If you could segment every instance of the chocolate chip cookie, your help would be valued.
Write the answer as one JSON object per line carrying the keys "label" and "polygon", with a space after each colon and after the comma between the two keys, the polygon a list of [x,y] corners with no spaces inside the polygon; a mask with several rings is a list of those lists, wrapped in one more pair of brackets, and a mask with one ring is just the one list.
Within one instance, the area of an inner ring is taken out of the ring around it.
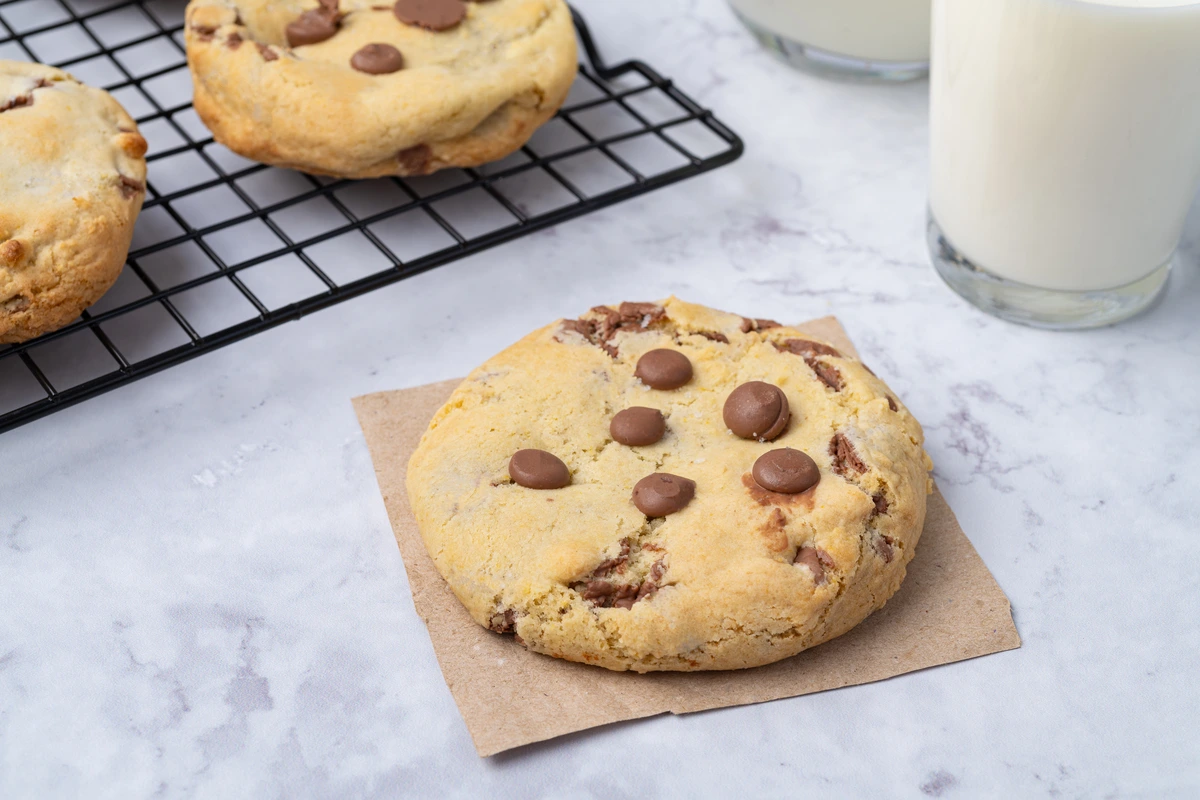
{"label": "chocolate chip cookie", "polygon": [[751,667],[783,659],[846,632],[887,601],[900,585],[922,529],[930,483],[921,427],[889,388],[860,362],[792,328],[669,299],[662,303],[621,303],[539,329],[474,371],[435,416],[409,464],[407,486],[421,534],[436,566],[477,622],[540,653],[617,670],[701,670]]}
{"label": "chocolate chip cookie", "polygon": [[132,119],[109,93],[81,84],[61,70],[37,64],[0,60],[0,343],[22,342],[68,324],[112,286],[124,265],[145,191],[147,145]]}
{"label": "chocolate chip cookie", "polygon": [[576,39],[569,10],[563,0],[396,0],[191,0],[187,8],[186,45],[193,80],[195,109],[218,141],[247,158],[313,173],[353,178],[427,174],[442,168],[474,166],[499,159],[519,148],[562,105],[577,71]]}

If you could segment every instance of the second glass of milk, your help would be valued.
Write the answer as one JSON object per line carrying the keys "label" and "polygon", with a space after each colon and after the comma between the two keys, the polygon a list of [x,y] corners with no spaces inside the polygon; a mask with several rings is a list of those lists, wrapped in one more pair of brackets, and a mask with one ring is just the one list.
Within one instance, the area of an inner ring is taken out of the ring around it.
{"label": "second glass of milk", "polygon": [[825,74],[893,80],[906,80],[924,76],[929,69],[931,0],[728,0],[741,20],[771,50],[794,66]]}
{"label": "second glass of milk", "polygon": [[1149,306],[1165,285],[1186,217],[1200,183],[1200,3],[1175,0],[934,0],[931,83],[931,187],[928,237],[933,261],[941,276],[964,297],[993,314],[1016,321],[1050,328],[1082,328],[1118,322]]}

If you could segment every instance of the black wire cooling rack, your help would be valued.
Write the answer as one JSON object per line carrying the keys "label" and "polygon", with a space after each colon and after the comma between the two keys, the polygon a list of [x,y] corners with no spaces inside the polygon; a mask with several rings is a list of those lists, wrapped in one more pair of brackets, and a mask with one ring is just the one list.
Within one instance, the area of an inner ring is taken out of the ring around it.
{"label": "black wire cooling rack", "polygon": [[729,163],[743,153],[740,138],[643,61],[605,65],[581,16],[574,14],[586,61],[564,108],[515,155],[481,169],[447,170],[425,178],[352,181],[325,179],[246,161],[215,142],[191,109],[191,87],[182,39],[184,0],[0,0],[0,58],[38,61],[66,68],[82,81],[108,89],[137,120],[150,145],[147,195],[126,267],[115,287],[71,326],[23,344],[0,347],[0,433],[279,324],[490,247]]}

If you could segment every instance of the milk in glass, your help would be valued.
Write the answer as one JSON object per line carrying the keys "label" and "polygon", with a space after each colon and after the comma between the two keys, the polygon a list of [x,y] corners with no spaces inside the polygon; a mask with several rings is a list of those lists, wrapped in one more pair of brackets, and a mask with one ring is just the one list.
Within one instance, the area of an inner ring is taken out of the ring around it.
{"label": "milk in glass", "polygon": [[931,79],[931,213],[944,238],[960,257],[996,277],[1064,293],[1105,290],[1138,281],[1169,265],[1200,180],[1200,3],[1169,0],[934,0]]}

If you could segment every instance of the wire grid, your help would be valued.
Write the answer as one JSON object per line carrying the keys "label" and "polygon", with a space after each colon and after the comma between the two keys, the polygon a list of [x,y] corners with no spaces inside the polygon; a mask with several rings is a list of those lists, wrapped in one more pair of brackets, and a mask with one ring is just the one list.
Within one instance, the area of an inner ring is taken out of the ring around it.
{"label": "wire grid", "polygon": [[0,0],[0,58],[50,63],[112,93],[136,119],[149,144],[147,194],[125,270],[113,289],[71,325],[27,343],[0,347],[0,433],[276,325],[531,232],[721,166],[740,157],[743,145],[735,134],[643,61],[605,66],[580,15],[574,18],[587,61],[563,109],[516,154],[483,168],[446,170],[427,177],[352,181],[328,179],[256,164],[215,143],[192,109],[183,38],[185,0]]}

